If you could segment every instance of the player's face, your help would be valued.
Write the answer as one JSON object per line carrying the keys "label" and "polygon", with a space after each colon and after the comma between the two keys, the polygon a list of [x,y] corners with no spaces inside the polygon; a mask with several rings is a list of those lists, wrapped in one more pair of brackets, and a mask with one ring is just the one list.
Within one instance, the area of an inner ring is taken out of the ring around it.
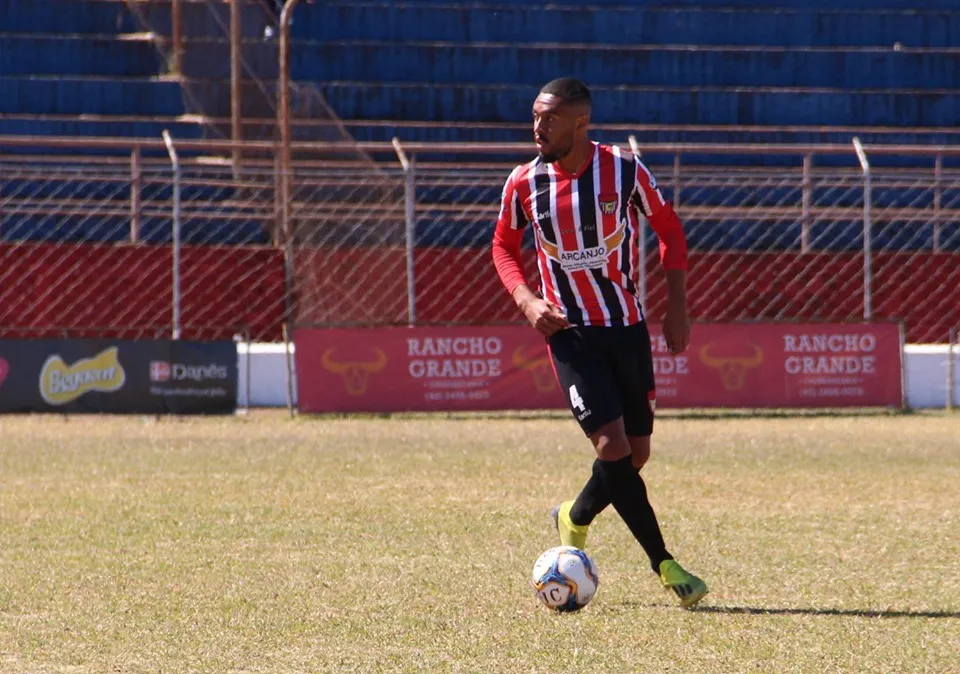
{"label": "player's face", "polygon": [[572,150],[577,131],[585,121],[582,111],[564,104],[562,100],[550,94],[540,94],[533,104],[533,123],[534,139],[539,151],[542,161],[550,163],[562,159]]}

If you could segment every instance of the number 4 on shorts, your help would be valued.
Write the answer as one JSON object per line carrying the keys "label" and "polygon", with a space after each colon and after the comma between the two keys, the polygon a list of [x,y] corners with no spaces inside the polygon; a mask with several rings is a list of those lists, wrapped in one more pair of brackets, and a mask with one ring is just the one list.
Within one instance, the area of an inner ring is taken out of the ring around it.
{"label": "number 4 on shorts", "polygon": [[585,406],[584,401],[577,390],[576,385],[571,385],[569,389],[570,404],[574,409],[578,409],[582,412],[585,411]]}

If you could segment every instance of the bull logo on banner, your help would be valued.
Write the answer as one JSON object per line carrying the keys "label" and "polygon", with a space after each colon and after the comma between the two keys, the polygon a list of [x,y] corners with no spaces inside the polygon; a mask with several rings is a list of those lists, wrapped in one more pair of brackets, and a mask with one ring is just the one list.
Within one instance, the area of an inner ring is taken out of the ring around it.
{"label": "bull logo on banner", "polygon": [[325,369],[342,377],[345,385],[347,394],[351,396],[362,396],[367,392],[370,375],[383,370],[389,360],[383,350],[376,348],[372,349],[375,354],[374,358],[362,361],[340,361],[333,358],[335,348],[329,348],[322,353],[321,363]]}
{"label": "bull logo on banner", "polygon": [[524,353],[524,347],[520,346],[514,351],[512,359],[514,365],[522,369],[529,371],[533,379],[536,390],[544,393],[552,391],[556,388],[556,381],[550,360],[549,355],[544,354],[536,357],[531,357]]}
{"label": "bull logo on banner", "polygon": [[712,343],[701,348],[699,354],[700,361],[709,368],[718,370],[724,389],[728,391],[741,391],[745,386],[747,372],[760,366],[764,359],[764,351],[758,346],[753,344],[753,353],[749,356],[732,357],[726,356],[719,356],[711,352],[711,347],[716,346]]}

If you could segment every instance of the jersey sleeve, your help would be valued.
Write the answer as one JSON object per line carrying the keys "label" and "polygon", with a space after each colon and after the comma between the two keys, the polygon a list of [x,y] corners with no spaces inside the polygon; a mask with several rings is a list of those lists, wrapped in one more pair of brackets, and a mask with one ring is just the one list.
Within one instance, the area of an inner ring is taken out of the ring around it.
{"label": "jersey sleeve", "polygon": [[501,205],[493,239],[493,256],[494,264],[501,281],[508,293],[512,294],[515,289],[526,282],[524,274],[521,250],[523,231],[528,223],[515,183],[520,167],[516,168],[507,179],[502,192]]}
{"label": "jersey sleeve", "polygon": [[631,196],[631,203],[647,218],[658,237],[661,262],[665,270],[675,269],[684,270],[688,269],[688,247],[682,223],[670,203],[664,199],[653,175],[638,158],[635,163],[636,167],[634,190]]}

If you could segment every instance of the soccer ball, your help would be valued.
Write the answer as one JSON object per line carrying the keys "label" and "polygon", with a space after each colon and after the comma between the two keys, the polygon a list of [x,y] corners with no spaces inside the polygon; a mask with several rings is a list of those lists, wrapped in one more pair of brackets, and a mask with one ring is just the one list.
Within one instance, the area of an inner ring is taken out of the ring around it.
{"label": "soccer ball", "polygon": [[598,572],[595,564],[583,550],[570,546],[558,546],[545,551],[535,562],[532,575],[532,584],[541,603],[551,609],[562,612],[570,612],[580,610],[589,603],[597,591],[599,582]]}

